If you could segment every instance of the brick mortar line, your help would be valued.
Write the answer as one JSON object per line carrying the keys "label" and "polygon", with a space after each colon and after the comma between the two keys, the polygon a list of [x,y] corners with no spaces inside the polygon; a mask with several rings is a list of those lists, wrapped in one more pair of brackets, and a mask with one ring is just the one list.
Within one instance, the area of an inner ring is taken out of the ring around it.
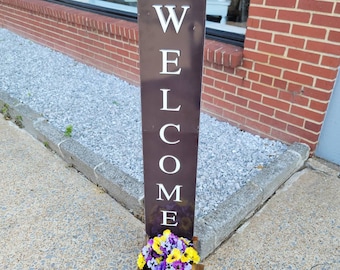
{"label": "brick mortar line", "polygon": [[[295,72],[293,71],[298,71],[301,75],[306,76],[313,78],[313,84],[307,86],[314,87],[315,87],[316,81],[316,79],[321,79],[326,80],[330,82],[334,80],[333,79],[312,74],[303,72],[300,70],[302,64],[308,65],[325,69],[329,69],[331,71],[337,71],[338,69],[337,67],[333,67],[322,65],[321,67],[317,64],[309,62],[297,60],[294,58],[288,58],[281,55],[275,55],[275,57],[281,58],[287,60],[296,61],[294,62],[299,62],[300,67],[296,70],[290,69],[286,69],[282,67],[278,66],[273,66],[281,69],[281,71],[282,75],[280,77],[270,74],[261,72],[257,72],[259,75],[264,74],[269,75],[273,78],[279,79],[283,79],[283,73],[286,71]],[[253,63],[259,63],[270,66],[269,62],[263,63],[265,62],[254,61],[253,59]],[[300,83],[295,81],[288,80],[289,82],[296,83]],[[254,52],[258,52],[255,50],[249,49],[249,51]],[[320,57],[320,62],[322,61],[322,57]],[[248,60],[252,59],[246,58],[244,59]],[[270,59],[271,58],[267,59],[270,60]]]}

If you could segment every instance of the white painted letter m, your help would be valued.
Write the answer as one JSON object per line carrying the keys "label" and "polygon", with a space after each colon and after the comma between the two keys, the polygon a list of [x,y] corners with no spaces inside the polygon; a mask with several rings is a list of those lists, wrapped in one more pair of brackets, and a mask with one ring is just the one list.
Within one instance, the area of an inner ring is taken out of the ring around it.
{"label": "white painted letter m", "polygon": [[170,195],[168,193],[163,184],[158,184],[157,182],[157,184],[159,187],[159,194],[157,200],[162,201],[163,201],[162,194],[162,192],[168,201],[169,201],[174,194],[176,195],[174,201],[177,202],[182,202],[181,200],[180,189],[184,186],[180,185],[176,185],[174,189],[172,191]]}

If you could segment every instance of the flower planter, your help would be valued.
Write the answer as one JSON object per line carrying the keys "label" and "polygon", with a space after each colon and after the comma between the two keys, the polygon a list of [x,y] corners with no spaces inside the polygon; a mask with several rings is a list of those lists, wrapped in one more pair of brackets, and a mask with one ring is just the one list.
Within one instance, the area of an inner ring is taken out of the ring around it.
{"label": "flower planter", "polygon": [[[192,270],[204,270],[204,265],[202,264],[193,264],[192,266]],[[149,268],[145,267],[144,266],[143,270],[149,270]],[[139,270],[138,266],[136,269]]]}
{"label": "flower planter", "polygon": [[148,240],[146,245],[142,249],[138,256],[137,261],[138,270],[151,270],[182,269],[203,270],[204,268],[203,264],[199,264],[200,258],[197,252],[195,247],[198,241],[197,237],[193,237],[192,242],[185,238],[179,237],[171,232],[168,228],[163,233]]}

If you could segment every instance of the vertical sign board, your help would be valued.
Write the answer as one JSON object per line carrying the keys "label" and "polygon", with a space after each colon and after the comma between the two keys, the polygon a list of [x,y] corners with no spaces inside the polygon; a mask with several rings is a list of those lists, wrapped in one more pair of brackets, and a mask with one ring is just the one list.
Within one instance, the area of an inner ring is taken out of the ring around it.
{"label": "vertical sign board", "polygon": [[203,52],[205,28],[205,14],[206,4],[205,0],[138,0],[138,9],[141,83],[142,117],[143,146],[146,232],[151,238],[165,229],[169,229],[176,234],[191,239],[193,235],[194,221],[198,139],[202,73]]}

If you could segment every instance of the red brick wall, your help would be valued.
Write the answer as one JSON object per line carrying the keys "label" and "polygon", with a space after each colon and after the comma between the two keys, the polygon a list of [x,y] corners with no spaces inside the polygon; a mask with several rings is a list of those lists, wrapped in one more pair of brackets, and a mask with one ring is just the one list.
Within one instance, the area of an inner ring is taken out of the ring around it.
{"label": "red brick wall", "polygon": [[308,143],[314,149],[317,143],[324,117],[340,64],[340,1],[290,0],[281,1],[275,0],[251,0],[242,66],[234,69],[220,67],[215,64],[206,63],[205,69],[203,101],[204,107],[217,117],[221,117],[247,131],[291,143],[296,141]]}
{"label": "red brick wall", "polygon": [[[262,136],[276,139],[289,143],[297,141],[307,143],[314,149],[318,139],[322,123],[340,62],[340,2],[330,0],[317,1],[312,0],[251,0],[250,10],[244,50],[238,47],[206,39],[204,54],[204,68],[202,102],[202,109],[219,119],[227,121],[243,129]],[[139,81],[138,30],[137,24],[53,4],[40,0],[0,0],[0,26],[71,56],[80,61],[94,66],[106,72],[112,73],[136,85]]]}

